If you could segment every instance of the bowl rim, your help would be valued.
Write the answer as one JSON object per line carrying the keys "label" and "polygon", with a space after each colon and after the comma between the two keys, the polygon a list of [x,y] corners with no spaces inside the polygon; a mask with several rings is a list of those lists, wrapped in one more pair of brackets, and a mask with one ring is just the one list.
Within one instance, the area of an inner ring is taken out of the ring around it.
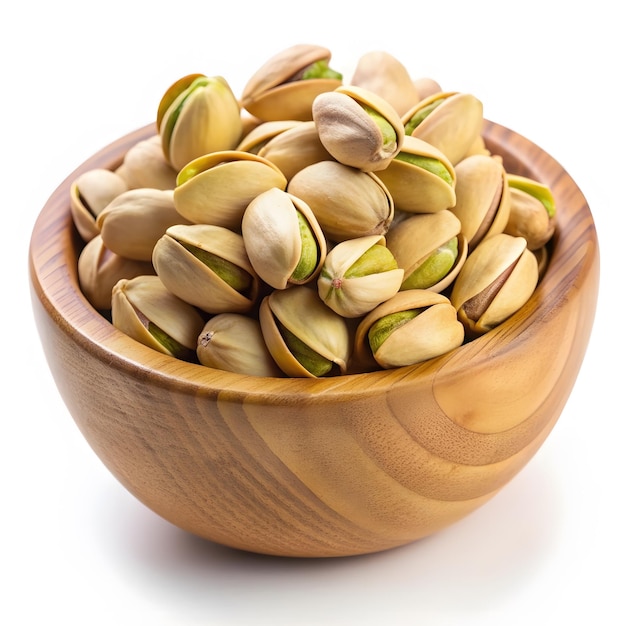
{"label": "bowl rim", "polygon": [[[315,395],[316,402],[352,401],[356,391],[362,398],[377,394],[390,385],[413,385],[418,378],[429,376],[455,359],[459,364],[456,369],[465,366],[469,360],[492,359],[499,353],[514,349],[517,341],[535,323],[550,316],[555,297],[546,297],[558,286],[560,299],[566,299],[568,290],[584,283],[590,273],[596,270],[597,236],[590,209],[580,189],[560,164],[532,141],[497,123],[485,119],[483,129],[484,144],[495,154],[500,155],[507,170],[513,164],[511,171],[534,178],[550,185],[556,198],[567,197],[569,202],[557,206],[557,226],[551,245],[551,255],[546,272],[526,305],[498,327],[446,354],[419,364],[393,369],[323,378],[279,378],[257,377],[233,373],[179,360],[151,349],[123,334],[89,303],[79,288],[76,263],[82,243],[74,227],[70,212],[69,190],[72,182],[83,172],[98,167],[113,169],[120,164],[124,154],[133,144],[157,134],[155,123],[148,124],[112,142],[87,159],[65,178],[45,203],[34,224],[29,247],[29,270],[32,298],[38,300],[52,319],[71,339],[92,355],[136,378],[150,378],[158,385],[187,391],[191,394],[219,397],[220,401],[239,401],[291,405]],[[575,254],[569,244],[582,237],[596,248],[596,255]],[[552,171],[552,180],[545,180],[545,169]],[[550,272],[556,264],[559,272]]]}

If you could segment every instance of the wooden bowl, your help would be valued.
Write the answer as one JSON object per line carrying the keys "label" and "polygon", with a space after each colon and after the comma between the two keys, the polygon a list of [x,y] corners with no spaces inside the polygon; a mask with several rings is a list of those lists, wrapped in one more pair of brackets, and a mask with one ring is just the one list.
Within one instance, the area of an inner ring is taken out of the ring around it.
{"label": "wooden bowl", "polygon": [[484,136],[489,149],[502,156],[508,171],[532,177],[551,186],[558,206],[558,223],[547,272],[527,305],[498,328],[444,356],[419,365],[394,370],[325,379],[274,379],[238,375],[176,360],[141,345],[118,331],[87,302],[77,284],[77,257],[82,247],[70,217],[69,185],[81,173],[94,167],[115,168],[130,146],[156,132],[151,124],[105,147],[70,175],[54,192],[35,223],[30,246],[30,276],[35,317],[49,366],[70,414],[99,458],[126,488],[153,511],[186,531],[227,546],[274,555],[317,557],[372,553],[412,542],[456,522],[494,496],[535,454],[559,417],[577,377],[592,329],[599,278],[599,251],[594,223],[588,205],[577,185],[554,159],[528,140],[497,124],[485,121]]}

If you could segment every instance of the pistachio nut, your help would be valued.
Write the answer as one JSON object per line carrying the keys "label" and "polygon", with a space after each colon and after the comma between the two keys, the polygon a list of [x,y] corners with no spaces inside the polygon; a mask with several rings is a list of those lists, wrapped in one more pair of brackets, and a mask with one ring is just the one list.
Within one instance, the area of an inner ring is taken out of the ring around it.
{"label": "pistachio nut", "polygon": [[407,69],[396,57],[385,51],[374,50],[364,54],[359,58],[351,80],[349,84],[364,88],[379,95],[392,105],[400,116],[420,101],[417,88]]}
{"label": "pistachio nut", "polygon": [[274,121],[262,122],[245,134],[237,146],[235,150],[249,152],[253,154],[258,154],[261,148],[274,137],[302,123],[302,122],[294,120],[278,120]]}
{"label": "pistachio nut", "polygon": [[426,290],[414,289],[399,292],[388,300],[382,303],[361,320],[356,331],[354,361],[361,369],[371,367],[373,359],[378,366],[384,369],[413,365],[442,355],[462,345],[464,338],[464,328],[457,318],[456,311],[445,295]]}
{"label": "pistachio nut", "polygon": [[93,307],[101,311],[109,311],[111,307],[112,290],[115,284],[124,277],[128,279],[143,275],[155,275],[151,262],[134,260],[123,257],[107,249],[104,245],[100,235],[96,235],[88,242],[80,253],[77,264],[79,284],[82,292]]}
{"label": "pistachio nut", "polygon": [[538,267],[537,258],[527,247],[526,240],[522,237],[515,237],[504,233],[500,233],[482,241],[468,256],[454,283],[450,298],[469,337],[481,335],[497,326],[519,310],[528,300],[536,287],[538,280]]}
{"label": "pistachio nut", "polygon": [[241,313],[250,311],[256,303],[259,292],[259,279],[249,261],[241,235],[223,227],[205,224],[171,225],[154,246],[152,261],[157,274],[165,286],[176,296],[208,313],[236,312]]}
{"label": "pistachio nut", "polygon": [[405,272],[399,267],[392,253],[385,245],[385,237],[377,235],[349,239],[339,243],[329,251],[317,282],[319,296],[325,304],[337,313],[347,318],[354,318],[362,316],[395,294],[400,288]]}
{"label": "pistachio nut", "polygon": [[321,93],[332,90],[342,84],[342,75],[329,67],[331,51],[322,46],[307,44],[297,44],[281,51],[267,60],[249,79],[242,92],[240,103],[250,114],[264,121],[281,120],[297,120],[306,121],[312,119],[311,107],[315,97]]}
{"label": "pistachio nut", "polygon": [[305,202],[285,191],[276,188],[272,188],[258,195],[248,206],[243,215],[241,229],[244,244],[251,264],[255,269],[260,278],[273,288],[283,289],[292,284],[303,284],[312,280],[317,276],[326,257],[327,247],[325,236],[314,214]]}
{"label": "pistachio nut", "polygon": [[179,214],[191,222],[212,224],[238,231],[246,206],[260,193],[274,187],[285,190],[287,183],[286,178],[274,164],[258,155],[234,150],[207,154],[188,163],[179,173],[173,198],[176,209]]}
{"label": "pistachio nut", "polygon": [[75,226],[83,241],[87,242],[101,232],[96,223],[97,217],[106,206],[115,198],[127,190],[128,186],[123,178],[114,172],[101,168],[94,168],[79,175],[72,183],[70,189],[70,212]]}
{"label": "pistachio nut", "polygon": [[426,99],[434,94],[443,92],[443,90],[438,82],[432,78],[424,76],[413,80],[413,83],[416,89],[418,96],[418,102]]}
{"label": "pistachio nut", "polygon": [[401,150],[404,139],[404,129],[399,115],[391,104],[378,95],[366,89],[355,86],[342,86],[331,92],[323,93],[316,97],[312,106],[313,117],[321,142],[329,153],[339,162],[365,171],[377,171],[385,169],[389,163]]}
{"label": "pistachio nut", "polygon": [[169,226],[187,221],[176,211],[173,200],[173,191],[143,188],[128,190],[116,197],[99,215],[96,222],[101,234],[105,246],[110,250],[126,258],[145,261],[151,261],[153,247]]}
{"label": "pistachio nut", "polygon": [[405,129],[405,133],[419,138],[433,145],[446,155],[454,166],[467,155],[477,138],[482,133],[483,119],[483,106],[481,101],[471,94],[455,92],[439,92],[426,97],[404,114],[401,119]]}
{"label": "pistachio nut", "polygon": [[129,189],[138,188],[171,189],[175,188],[177,172],[164,157],[159,135],[155,135],[149,138],[139,141],[127,151],[120,166],[114,171],[125,180]]}
{"label": "pistachio nut", "polygon": [[448,209],[434,213],[413,215],[392,227],[387,234],[387,246],[404,272],[404,277],[400,289],[425,289],[440,292],[447,288],[457,276],[467,256],[468,249],[466,240],[461,231],[461,224],[457,217]]}
{"label": "pistachio nut", "polygon": [[157,113],[157,127],[161,140],[164,157],[178,171],[191,161],[205,154],[216,151],[233,150],[242,137],[242,126],[240,106],[227,81],[221,76],[210,77],[200,74],[191,74],[183,77],[170,86],[161,99]]}
{"label": "pistachio nut", "polygon": [[275,164],[289,181],[299,171],[312,164],[322,161],[334,159],[321,142],[314,121],[304,121],[282,133],[276,135],[272,138],[259,150],[258,154]]}
{"label": "pistachio nut", "polygon": [[456,205],[450,209],[461,222],[461,231],[467,239],[470,253],[480,241],[495,234],[503,232],[509,219],[510,209],[510,193],[506,178],[506,173],[501,160],[497,157],[480,154],[468,156],[456,165]]}
{"label": "pistachio nut", "polygon": [[259,321],[254,318],[235,313],[223,313],[211,317],[206,323],[198,337],[196,353],[199,361],[202,365],[218,369],[253,376],[283,377],[283,373],[272,358],[263,338]]}
{"label": "pistachio nut", "polygon": [[287,185],[287,191],[302,200],[311,208],[328,239],[335,242],[362,236],[386,234],[394,215],[394,203],[389,192],[378,176],[371,172],[367,172],[333,161],[322,161],[308,166],[296,173]]}
{"label": "pistachio nut", "polygon": [[287,376],[312,378],[345,373],[352,348],[352,336],[346,319],[334,312],[321,301],[316,292],[306,285],[296,285],[287,289],[274,291],[262,300],[259,311],[259,319],[265,342],[272,356],[280,368]]}
{"label": "pistachio nut", "polygon": [[412,213],[431,213],[453,207],[456,202],[455,186],[456,182],[456,172],[449,160],[440,150],[420,139],[410,136],[406,136],[401,150],[385,169],[376,173],[393,197],[395,209]]}
{"label": "pistachio nut", "polygon": [[507,180],[510,191],[510,202],[511,206],[509,218],[504,232],[516,236],[521,236],[525,238],[529,249],[534,250],[541,248],[551,239],[556,227],[556,213],[555,200],[549,187],[527,177],[507,173]]}
{"label": "pistachio nut", "polygon": [[183,360],[195,361],[197,340],[205,321],[193,306],[179,299],[168,290],[156,275],[134,277],[130,279],[122,279],[113,287],[111,317],[113,325],[122,332],[139,342],[155,350]]}

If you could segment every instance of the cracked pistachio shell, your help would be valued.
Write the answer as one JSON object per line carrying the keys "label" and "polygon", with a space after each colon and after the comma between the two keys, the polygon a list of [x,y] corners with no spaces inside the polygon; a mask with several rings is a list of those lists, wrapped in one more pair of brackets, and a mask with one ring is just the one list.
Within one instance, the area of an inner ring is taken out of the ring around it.
{"label": "cracked pistachio shell", "polygon": [[186,222],[176,210],[173,201],[173,191],[142,188],[125,191],[110,202],[97,218],[97,225],[100,230],[104,245],[113,252],[130,259],[150,261],[155,243],[171,225]]}
{"label": "cracked pistachio shell", "polygon": [[168,290],[157,276],[151,275],[119,280],[114,287],[112,294],[112,309],[111,313],[113,325],[128,336],[143,344],[160,352],[185,360],[194,360],[198,336],[204,326],[204,320],[193,306],[179,299]]}
{"label": "cracked pistachio shell", "polygon": [[556,212],[554,198],[548,186],[523,176],[506,174],[510,192],[511,206],[508,222],[504,230],[507,234],[525,237],[529,250],[536,250],[544,246],[551,238],[554,233],[556,225]]}
{"label": "cracked pistachio shell", "polygon": [[129,279],[142,275],[154,275],[154,270],[151,262],[134,260],[123,257],[107,249],[104,245],[101,236],[97,235],[87,243],[79,255],[77,267],[79,283],[83,294],[94,308],[102,311],[111,309],[112,290],[116,283],[123,278]]}
{"label": "cracked pistachio shell", "polygon": [[246,375],[257,376],[282,377],[283,373],[272,358],[263,338],[259,321],[254,318],[235,313],[223,313],[214,316],[207,321],[198,338],[196,353],[200,363],[205,366]]}
{"label": "cracked pistachio shell", "polygon": [[447,298],[441,294],[425,290],[414,289],[400,292],[371,311],[358,325],[355,336],[355,362],[362,368],[371,367],[374,363],[384,369],[413,365],[442,355],[460,346],[464,340],[464,330],[462,324],[458,321],[455,309]]}
{"label": "cracked pistachio shell", "polygon": [[401,290],[417,288],[440,292],[447,288],[458,274],[467,256],[467,241],[461,233],[461,223],[451,211],[445,210],[436,213],[413,215],[401,222],[392,226],[387,234],[387,246],[396,259],[398,266],[404,270],[404,277]]}
{"label": "cracked pistachio shell", "polygon": [[157,134],[147,139],[139,141],[126,152],[122,163],[115,172],[124,179],[129,189],[138,188],[171,189],[175,188],[177,172],[167,161],[164,156],[161,145],[161,139]]}
{"label": "cracked pistachio shell", "polygon": [[455,92],[440,92],[431,95],[422,100],[403,115],[401,119],[407,135],[415,136],[433,145],[446,155],[454,166],[466,156],[482,131],[483,121],[483,106],[481,101],[471,94]]}
{"label": "cracked pistachio shell", "polygon": [[289,193],[277,188],[272,188],[262,193],[252,200],[244,212],[241,229],[243,240],[250,262],[261,279],[273,288],[283,289],[292,284],[303,284],[312,280],[317,276],[326,257],[327,247],[325,236],[314,214],[305,202]]}
{"label": "cracked pistachio shell", "polygon": [[189,162],[207,153],[234,149],[242,137],[242,124],[240,106],[227,81],[221,76],[210,77],[200,74],[190,74],[180,79],[170,86],[160,101],[157,113],[157,127],[160,137],[164,156],[177,172]]}
{"label": "cracked pistachio shell", "polygon": [[259,279],[249,261],[241,235],[223,227],[203,224],[187,225],[177,225],[170,227],[155,245],[152,260],[157,274],[163,283],[174,295],[208,313],[237,312],[249,312],[255,304],[259,293]]}
{"label": "cracked pistachio shell", "polygon": [[538,280],[538,267],[537,258],[527,247],[526,240],[522,237],[515,237],[504,233],[500,233],[482,241],[468,257],[455,280],[450,299],[469,336],[481,335],[502,323],[522,307],[529,299],[536,287]]}
{"label": "cracked pistachio shell", "polygon": [[364,88],[379,95],[392,105],[400,116],[418,103],[420,99],[417,88],[406,67],[396,57],[385,51],[374,50],[363,54],[359,59],[351,80],[349,84]]}
{"label": "cracked pistachio shell", "polygon": [[382,302],[390,298],[399,290],[405,273],[398,265],[390,250],[385,245],[385,237],[377,235],[347,240],[339,243],[329,251],[317,282],[319,298],[335,312],[347,318],[355,318],[366,314]]}
{"label": "cracked pistachio shell", "polygon": [[412,213],[432,213],[453,207],[456,202],[455,186],[456,182],[456,172],[449,160],[440,150],[420,139],[406,135],[401,151],[389,164],[387,168],[376,173],[386,186],[393,198],[396,209]]}
{"label": "cracked pistachio shell", "polygon": [[294,175],[287,187],[287,191],[304,201],[312,210],[328,239],[335,242],[367,235],[385,235],[394,216],[394,207],[393,200],[389,192],[378,176],[370,172],[365,172],[334,161],[322,161],[306,167]]}
{"label": "cracked pistachio shell", "polygon": [[332,71],[317,73],[307,78],[305,72],[314,66],[322,70],[327,67],[331,57],[331,51],[322,46],[307,44],[297,44],[283,50],[269,58],[250,78],[244,88],[240,100],[241,106],[254,116],[264,121],[285,120],[297,120],[306,121],[312,119],[311,107],[315,97],[321,93],[333,90],[343,83],[341,74]]}
{"label": "cracked pistachio shell", "polygon": [[[334,312],[321,301],[315,291],[307,286],[294,286],[284,290],[276,290],[262,300],[259,312],[259,319],[266,344],[272,356],[280,368],[287,376],[312,378],[346,372],[347,364],[352,348],[352,337],[346,319]],[[316,372],[312,372],[311,361],[315,367]]]}
{"label": "cracked pistachio shell", "polygon": [[70,189],[70,210],[73,221],[83,241],[87,242],[101,232],[96,223],[97,217],[110,202],[128,189],[126,181],[116,173],[102,168],[96,168],[87,171],[77,177],[73,182]]}
{"label": "cracked pistachio shell", "polygon": [[258,154],[275,164],[283,173],[289,182],[295,174],[309,165],[322,161],[333,160],[333,158],[321,142],[314,121],[302,121],[298,125],[275,136],[266,143],[260,150]]}
{"label": "cracked pistachio shell", "polygon": [[385,169],[389,163],[401,150],[405,134],[401,118],[392,105],[378,95],[358,86],[342,86],[331,92],[323,93],[316,97],[312,107],[313,119],[316,125],[320,140],[328,152],[339,162],[365,171],[379,171]]}
{"label": "cracked pistachio shell", "polygon": [[461,220],[461,231],[467,239],[470,252],[476,247],[479,242],[495,234],[503,232],[509,219],[510,209],[510,191],[507,183],[505,170],[500,159],[496,157],[479,154],[467,157],[456,165],[456,205],[450,209]]}
{"label": "cracked pistachio shell", "polygon": [[273,138],[294,127],[302,123],[296,120],[279,120],[273,121],[263,122],[253,128],[244,136],[237,146],[235,150],[258,154],[262,147]]}
{"label": "cracked pistachio shell", "polygon": [[207,154],[187,164],[179,173],[173,198],[175,206],[180,215],[194,223],[212,224],[239,231],[242,217],[246,207],[260,193],[274,187],[285,190],[287,183],[285,176],[273,163],[257,155],[241,151],[224,151]]}

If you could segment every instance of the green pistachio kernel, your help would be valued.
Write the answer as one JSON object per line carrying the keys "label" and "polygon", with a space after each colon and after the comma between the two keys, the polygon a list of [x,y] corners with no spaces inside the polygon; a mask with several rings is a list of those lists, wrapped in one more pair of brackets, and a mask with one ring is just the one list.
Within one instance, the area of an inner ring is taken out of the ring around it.
{"label": "green pistachio kernel", "polygon": [[454,237],[446,243],[439,247],[420,265],[404,280],[401,286],[401,290],[414,289],[427,289],[436,284],[446,276],[453,267],[458,255],[458,238]]}
{"label": "green pistachio kernel", "polygon": [[453,183],[453,179],[451,173],[440,160],[435,158],[412,154],[404,152],[400,152],[395,158],[400,161],[403,161],[424,169],[441,178],[451,186]]}
{"label": "green pistachio kernel", "polygon": [[398,268],[397,261],[391,252],[386,246],[379,244],[375,244],[363,253],[356,262],[352,264],[345,273],[345,278],[355,278],[372,274],[393,270]]}
{"label": "green pistachio kernel", "polygon": [[308,222],[301,213],[297,211],[300,235],[302,243],[300,259],[292,275],[292,279],[298,281],[305,280],[313,273],[317,266],[319,258],[319,253],[317,241]]}
{"label": "green pistachio kernel", "polygon": [[327,359],[316,352],[279,322],[277,322],[278,328],[287,346],[292,354],[303,367],[312,374],[317,377],[321,377],[330,372],[333,366],[333,362]]}
{"label": "green pistachio kernel", "polygon": [[246,270],[227,260],[217,255],[192,245],[181,242],[181,245],[197,258],[234,289],[240,293],[244,293],[252,286],[252,277]]}
{"label": "green pistachio kernel", "polygon": [[444,102],[445,98],[441,98],[435,100],[428,105],[418,110],[410,119],[405,125],[405,135],[411,135],[420,123],[439,105]]}
{"label": "green pistachio kernel", "polygon": [[396,312],[382,317],[372,324],[368,332],[368,340],[372,353],[376,354],[380,347],[393,332],[400,327],[416,317],[421,311],[421,309],[412,309],[404,311]]}
{"label": "green pistachio kernel", "polygon": [[328,60],[320,60],[307,67],[303,72],[301,77],[303,80],[314,79],[331,79],[342,80],[342,74],[334,70],[328,66]]}
{"label": "green pistachio kernel", "polygon": [[183,345],[170,336],[154,323],[148,321],[147,329],[150,333],[164,348],[168,353],[176,358],[187,361],[194,360],[195,355],[195,351],[188,348]]}
{"label": "green pistachio kernel", "polygon": [[382,134],[384,147],[393,150],[397,142],[397,136],[396,131],[390,122],[382,115],[372,108],[362,103],[361,106],[377,125]]}

